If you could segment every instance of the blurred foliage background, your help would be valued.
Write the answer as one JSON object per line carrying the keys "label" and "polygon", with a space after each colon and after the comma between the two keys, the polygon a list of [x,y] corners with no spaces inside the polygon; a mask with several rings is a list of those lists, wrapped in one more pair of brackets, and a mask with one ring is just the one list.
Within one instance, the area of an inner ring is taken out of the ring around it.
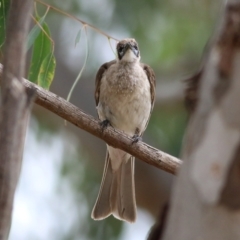
{"label": "blurred foliage background", "polygon": [[[68,240],[83,239],[145,239],[148,231],[161,211],[163,204],[168,200],[172,184],[173,176],[137,160],[135,177],[136,183],[136,194],[138,209],[138,221],[134,224],[123,223],[111,217],[103,221],[94,222],[90,217],[91,211],[96,199],[101,180],[106,148],[104,143],[87,133],[69,124],[65,126],[63,120],[42,108],[35,106],[29,129],[24,156],[23,170],[15,202],[13,224],[10,239],[40,239]],[[64,1],[50,0],[45,2],[72,14],[106,32],[117,39],[132,37],[138,41],[141,52],[142,61],[150,65],[154,69],[157,79],[157,98],[153,114],[144,137],[144,141],[179,158],[183,137],[187,122],[187,114],[183,105],[184,78],[195,72],[199,66],[204,47],[216,27],[221,8],[221,1],[215,0],[167,0],[130,0],[74,0]],[[84,36],[76,46],[74,42],[81,25],[77,22],[50,9],[46,18],[55,44],[55,53],[57,66],[54,80],[50,90],[65,98],[84,61],[86,46]],[[94,95],[95,75],[101,64],[115,58],[107,38],[87,28],[87,36],[89,48],[89,57],[86,68],[71,98],[71,102],[88,113],[97,117],[95,108]],[[43,14],[47,9],[37,2],[38,11]],[[114,48],[115,41],[111,41]]]}

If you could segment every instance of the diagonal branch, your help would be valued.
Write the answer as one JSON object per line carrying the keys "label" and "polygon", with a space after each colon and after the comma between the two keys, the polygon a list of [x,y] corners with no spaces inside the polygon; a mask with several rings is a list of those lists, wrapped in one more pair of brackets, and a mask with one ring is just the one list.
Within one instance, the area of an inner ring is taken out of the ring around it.
{"label": "diagonal branch", "polygon": [[[23,83],[28,90],[36,90],[36,98],[35,102],[39,105],[47,109],[82,129],[105,141],[108,144],[112,146],[123,150],[129,153],[143,161],[158,168],[173,174],[175,174],[177,170],[181,163],[179,159],[161,151],[142,142],[139,142],[135,144],[132,144],[132,139],[122,132],[111,127],[106,128],[103,132],[98,121],[91,116],[85,113],[75,106],[64,99],[51,92],[48,91],[32,83],[25,79],[23,79]],[[1,77],[2,69],[2,65],[0,63],[0,79]]]}

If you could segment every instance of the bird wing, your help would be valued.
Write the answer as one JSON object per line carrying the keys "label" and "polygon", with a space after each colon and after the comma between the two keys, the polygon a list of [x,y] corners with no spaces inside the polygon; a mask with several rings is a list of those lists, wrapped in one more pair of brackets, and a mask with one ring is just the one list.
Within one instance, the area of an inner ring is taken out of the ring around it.
{"label": "bird wing", "polygon": [[148,80],[150,84],[151,101],[151,109],[148,120],[146,124],[146,128],[147,126],[149,121],[153,108],[155,100],[155,95],[156,85],[155,74],[152,68],[149,66],[145,64],[141,63],[141,66],[145,72],[147,76]]}
{"label": "bird wing", "polygon": [[105,72],[106,71],[107,71],[110,66],[116,63],[116,60],[112,60],[112,61],[106,63],[101,66],[98,71],[96,75],[95,84],[95,101],[97,107],[99,102],[100,90],[101,80]]}

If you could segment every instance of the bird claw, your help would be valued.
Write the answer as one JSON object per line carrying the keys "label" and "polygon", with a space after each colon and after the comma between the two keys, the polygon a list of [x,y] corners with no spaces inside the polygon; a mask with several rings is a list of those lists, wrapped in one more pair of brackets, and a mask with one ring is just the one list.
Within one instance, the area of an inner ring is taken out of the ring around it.
{"label": "bird claw", "polygon": [[134,134],[132,138],[133,139],[132,144],[136,143],[140,141],[142,141],[142,137],[137,134]]}
{"label": "bird claw", "polygon": [[107,120],[103,120],[101,123],[100,121],[100,125],[102,129],[102,131],[107,128],[110,124],[109,120],[105,119]]}

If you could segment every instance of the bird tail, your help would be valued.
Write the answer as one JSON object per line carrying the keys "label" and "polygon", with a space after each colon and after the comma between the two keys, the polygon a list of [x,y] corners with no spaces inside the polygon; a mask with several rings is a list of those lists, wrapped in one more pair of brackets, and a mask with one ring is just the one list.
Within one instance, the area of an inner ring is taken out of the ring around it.
{"label": "bird tail", "polygon": [[107,217],[112,214],[118,219],[130,222],[134,222],[136,219],[136,203],[135,196],[134,173],[134,157],[131,156],[129,160],[121,163],[120,168],[113,172],[111,165],[111,160],[108,152],[107,153],[102,181],[98,197],[95,204],[91,215],[94,220],[101,220]]}

